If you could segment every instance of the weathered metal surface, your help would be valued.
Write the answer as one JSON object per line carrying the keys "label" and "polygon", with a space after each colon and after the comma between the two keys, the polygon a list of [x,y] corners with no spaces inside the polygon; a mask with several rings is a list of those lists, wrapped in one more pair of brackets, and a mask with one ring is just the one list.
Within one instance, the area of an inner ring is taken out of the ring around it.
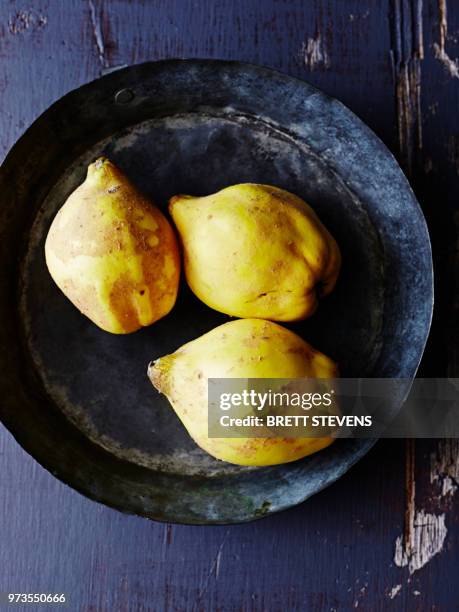
{"label": "weathered metal surface", "polygon": [[[127,337],[110,336],[79,315],[54,285],[44,263],[44,240],[52,217],[83,178],[86,165],[102,153],[113,159],[153,200],[164,206],[169,196],[184,192],[207,194],[231,184],[248,181],[273,184],[299,194],[315,208],[339,242],[345,264],[338,288],[314,318],[293,327],[296,331],[338,361],[343,375],[412,376],[416,371],[429,330],[432,307],[432,275],[429,239],[422,214],[400,169],[383,144],[345,107],[306,84],[275,72],[243,64],[207,61],[173,61],[122,69],[72,93],[49,109],[29,130],[8,155],[0,175],[0,189],[4,197],[2,248],[12,256],[19,231],[23,234],[19,279],[19,312],[24,354],[4,364],[3,375],[10,382],[29,366],[42,384],[22,388],[29,397],[28,407],[20,410],[10,389],[5,389],[5,422],[38,460],[80,490],[121,510],[164,520],[195,523],[243,522],[297,504],[336,479],[371,446],[371,441],[342,441],[312,457],[293,464],[256,470],[224,465],[197,449],[162,396],[154,394],[145,376],[145,364],[210,329],[226,318],[200,304],[184,287],[177,307],[160,323]],[[84,467],[73,462],[73,453],[82,453],[82,446],[66,444],[69,425],[61,430],[62,445],[56,453],[46,421],[56,409],[90,440],[95,453],[105,450],[107,463],[103,473],[94,455]],[[41,393],[45,444],[29,443],[35,433],[34,394]],[[116,460],[124,461],[131,476],[122,477]],[[28,165],[19,163],[25,149]],[[24,185],[21,193],[11,186]]]}

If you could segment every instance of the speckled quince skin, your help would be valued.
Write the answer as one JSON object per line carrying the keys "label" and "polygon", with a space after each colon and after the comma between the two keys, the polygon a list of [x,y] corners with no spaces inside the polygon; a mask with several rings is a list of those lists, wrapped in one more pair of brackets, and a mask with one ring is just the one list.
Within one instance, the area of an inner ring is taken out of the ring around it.
{"label": "speckled quince skin", "polygon": [[318,295],[325,296],[333,290],[340,270],[341,260],[339,247],[310,206],[298,197],[284,190],[267,185],[246,183],[232,186],[205,197],[179,195],[170,199],[169,210],[177,228],[183,245],[185,274],[192,291],[207,305],[226,314],[239,317],[253,317],[287,322],[304,319],[315,312]]}
{"label": "speckled quince skin", "polygon": [[216,458],[238,465],[263,466],[279,464],[294,461],[325,448],[333,442],[332,437],[282,438],[208,438],[208,378],[215,378],[331,378],[339,377],[337,366],[331,359],[316,350],[296,334],[275,323],[258,319],[239,319],[222,325],[181,347],[174,353],[160,358],[149,365],[148,376],[156,389],[166,395],[175,411],[190,435],[200,447]]}
{"label": "speckled quince skin", "polygon": [[89,166],[86,180],[72,193],[54,218],[47,237],[45,247],[46,262],[50,273],[57,285],[76,307],[102,329],[117,334],[125,334],[151,324],[165,315],[172,309],[177,296],[180,268],[180,258],[177,240],[171,225],[162,213],[132,185],[128,178],[109,159],[101,158]]}

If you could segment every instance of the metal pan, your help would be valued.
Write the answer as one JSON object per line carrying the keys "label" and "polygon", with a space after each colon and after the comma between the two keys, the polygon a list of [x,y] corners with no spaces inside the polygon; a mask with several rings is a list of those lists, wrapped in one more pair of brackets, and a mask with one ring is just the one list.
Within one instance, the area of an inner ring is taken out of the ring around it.
{"label": "metal pan", "polygon": [[83,181],[87,164],[103,153],[112,159],[162,208],[174,193],[208,194],[230,184],[249,181],[277,185],[304,197],[316,210],[340,243],[344,260],[342,274],[334,294],[324,301],[315,317],[290,327],[339,362],[344,376],[414,377],[428,334],[433,304],[431,250],[424,218],[406,180],[391,154],[371,131],[343,105],[305,83],[270,70],[241,63],[179,60],[144,64],[117,71],[68,94],[46,111],[13,147],[0,172],[0,262],[0,380],[2,421],[24,448],[58,478],[93,499],[126,512],[164,521],[204,524],[248,521],[293,506],[337,479],[371,447],[373,440],[342,440],[314,456],[285,466],[259,469],[236,467],[212,459],[194,445],[164,398],[155,393],[146,377],[146,364],[228,319],[200,303],[183,284],[177,305],[167,318],[130,336],[114,336],[100,330],[76,310],[56,288],[45,267],[43,244],[51,219],[73,189]]}

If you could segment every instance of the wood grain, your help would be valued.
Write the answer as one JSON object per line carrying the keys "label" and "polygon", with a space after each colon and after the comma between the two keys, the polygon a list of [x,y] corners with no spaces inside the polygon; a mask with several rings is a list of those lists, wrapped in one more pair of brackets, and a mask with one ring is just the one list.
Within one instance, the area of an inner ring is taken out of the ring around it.
{"label": "wood grain", "polygon": [[412,173],[415,154],[417,150],[422,149],[421,77],[421,64],[424,57],[423,24],[423,0],[412,0],[408,2],[401,0],[391,0],[391,29],[392,33],[391,50],[391,56],[393,63],[396,99],[397,119],[397,128],[399,144],[399,158],[408,175]]}
{"label": "wood grain", "polygon": [[[88,610],[330,611],[335,610],[455,610],[459,589],[457,584],[459,533],[456,490],[458,446],[454,443],[383,441],[343,479],[302,506],[256,523],[230,527],[201,528],[156,524],[123,515],[90,502],[57,481],[25,454],[6,431],[0,433],[2,494],[0,498],[0,590],[67,592],[73,609]],[[309,0],[157,0],[149,1],[105,0],[6,0],[0,4],[0,158],[40,112],[68,91],[119,66],[168,57],[208,57],[237,59],[268,65],[307,80],[340,99],[368,123],[399,158],[409,175],[429,222],[435,254],[437,309],[428,351],[421,370],[423,375],[457,375],[458,301],[457,199],[459,175],[459,82],[455,70],[458,47],[459,7],[451,0]],[[396,541],[412,557],[417,517],[443,516],[447,533],[440,549],[411,574],[409,564],[396,563]]]}
{"label": "wood grain", "polygon": [[[437,0],[429,2],[393,0],[392,5],[392,25],[396,50],[395,70],[399,158],[411,181],[425,212],[431,233],[433,247],[437,302],[429,345],[421,370],[424,375],[457,376],[457,334],[451,335],[450,323],[457,329],[457,238],[457,203],[451,200],[451,187],[457,188],[458,179],[453,154],[445,148],[443,138],[447,134],[446,142],[450,142],[456,128],[457,117],[451,111],[457,101],[457,89],[454,85],[456,62],[447,54],[450,47],[448,7],[446,0]],[[408,568],[410,573],[421,568],[443,549],[449,538],[447,525],[455,492],[454,484],[449,488],[439,490],[438,483],[447,482],[445,474],[457,461],[458,446],[441,442],[408,441],[406,448],[406,483],[404,536],[397,539],[395,559],[397,565]],[[429,473],[426,463],[433,455],[438,456]],[[440,99],[444,96],[444,107],[440,110]]]}

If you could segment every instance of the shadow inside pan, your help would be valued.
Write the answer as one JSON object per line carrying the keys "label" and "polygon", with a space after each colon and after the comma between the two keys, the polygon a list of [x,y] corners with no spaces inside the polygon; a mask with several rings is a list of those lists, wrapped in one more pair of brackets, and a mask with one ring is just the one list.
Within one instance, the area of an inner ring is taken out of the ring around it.
{"label": "shadow inside pan", "polygon": [[100,330],[78,312],[53,283],[44,261],[44,243],[50,222],[69,194],[82,182],[88,164],[101,154],[106,155],[121,167],[136,184],[165,210],[168,197],[178,193],[208,194],[241,181],[273,184],[298,194],[311,204],[337,239],[343,253],[343,270],[336,292],[322,304],[313,319],[289,327],[339,362],[342,373],[351,376],[371,371],[379,354],[384,298],[383,262],[377,235],[362,205],[312,152],[278,131],[274,132],[255,120],[239,120],[235,116],[193,114],[169,117],[140,124],[97,144],[71,165],[62,179],[52,188],[32,228],[30,244],[23,266],[23,289],[21,309],[29,351],[53,402],[89,437],[115,455],[151,468],[184,474],[234,472],[244,469],[215,460],[195,446],[165,399],[155,391],[146,377],[146,367],[149,361],[174,350],[229,319],[207,307],[195,297],[183,281],[177,305],[165,319],[148,328],[128,336],[114,336]]}

